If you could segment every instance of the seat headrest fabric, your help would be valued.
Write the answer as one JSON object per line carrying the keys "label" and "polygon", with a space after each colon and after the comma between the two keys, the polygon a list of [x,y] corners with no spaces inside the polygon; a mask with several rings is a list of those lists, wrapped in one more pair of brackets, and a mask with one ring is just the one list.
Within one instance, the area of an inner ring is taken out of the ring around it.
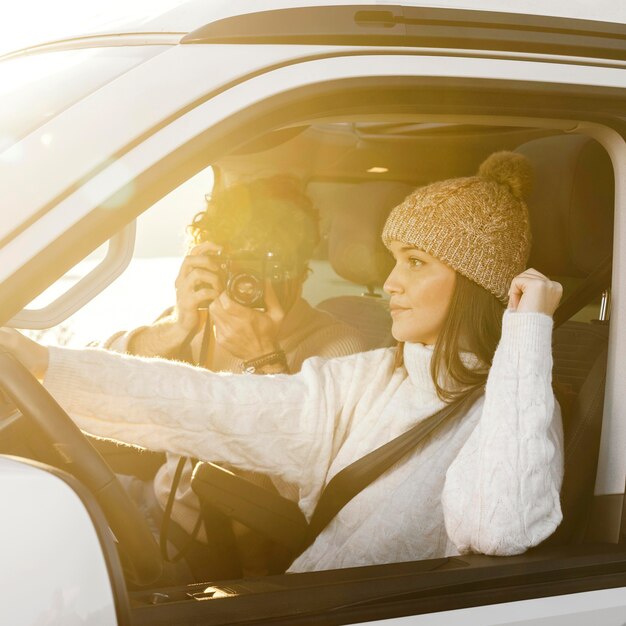
{"label": "seat headrest fabric", "polygon": [[333,203],[334,207],[328,241],[328,253],[331,264],[335,272],[344,278],[354,283],[371,287],[380,287],[388,275],[393,265],[392,258],[382,242],[381,237],[382,228],[390,210],[404,199],[413,189],[411,185],[395,182],[375,181],[338,186],[333,194]]}
{"label": "seat headrest fabric", "polygon": [[518,147],[515,151],[529,158],[534,167],[534,186],[527,200],[533,239],[529,265],[548,275],[584,277],[597,268],[610,253],[612,247],[614,200],[614,178],[612,165],[608,154],[596,141],[582,135],[559,135],[533,140]]}

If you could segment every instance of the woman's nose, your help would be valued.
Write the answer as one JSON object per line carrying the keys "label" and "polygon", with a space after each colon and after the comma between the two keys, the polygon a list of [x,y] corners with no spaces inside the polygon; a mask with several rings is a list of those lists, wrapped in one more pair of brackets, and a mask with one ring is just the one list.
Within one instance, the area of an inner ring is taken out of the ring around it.
{"label": "woman's nose", "polygon": [[397,294],[402,292],[402,287],[397,275],[396,267],[394,267],[383,284],[383,288],[385,292],[391,295]]}

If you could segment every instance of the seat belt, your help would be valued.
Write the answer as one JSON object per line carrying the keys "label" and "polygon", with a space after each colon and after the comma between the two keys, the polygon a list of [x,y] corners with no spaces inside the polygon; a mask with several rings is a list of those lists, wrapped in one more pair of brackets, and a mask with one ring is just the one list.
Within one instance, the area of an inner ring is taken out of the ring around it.
{"label": "seat belt", "polygon": [[331,479],[323,491],[306,531],[303,543],[298,555],[305,551],[346,504],[393,465],[414,449],[423,440],[445,421],[449,421],[458,415],[465,414],[473,404],[484,392],[484,387],[480,386],[472,390],[461,398],[447,405],[441,410],[417,424],[401,435],[374,450],[343,469]]}
{"label": "seat belt", "polygon": [[[177,490],[179,486],[185,464],[189,461],[193,467],[198,464],[198,460],[184,456],[180,456],[170,487],[170,492],[163,513],[159,534],[159,543],[162,557],[165,562],[175,563],[184,557],[197,539],[202,523],[202,515],[200,512],[189,537],[188,542],[178,552],[174,557],[170,557],[168,551],[168,545],[169,527]],[[201,367],[205,366],[208,350],[210,326],[210,319],[207,313],[203,330],[201,346],[197,365]],[[182,361],[192,363],[191,342],[197,329],[191,329],[177,350]],[[165,312],[158,319],[165,317]],[[169,358],[175,358],[174,354]]]}
{"label": "seat belt", "polygon": [[610,283],[612,268],[612,256],[610,255],[602,261],[596,269],[589,274],[575,291],[564,301],[559,306],[556,310],[553,316],[554,322],[554,328],[556,328],[569,319],[594,298],[602,293]]}

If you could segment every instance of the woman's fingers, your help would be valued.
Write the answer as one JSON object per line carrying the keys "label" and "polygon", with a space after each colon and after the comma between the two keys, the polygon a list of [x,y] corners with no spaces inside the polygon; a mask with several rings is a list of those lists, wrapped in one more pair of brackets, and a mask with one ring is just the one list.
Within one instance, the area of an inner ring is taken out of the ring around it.
{"label": "woman's fingers", "polygon": [[175,283],[179,283],[185,280],[193,271],[200,270],[210,271],[216,273],[219,271],[219,264],[217,259],[206,256],[193,256],[191,255],[184,258]]}
{"label": "woman's fingers", "polygon": [[193,254],[206,254],[211,252],[215,252],[220,253],[224,248],[220,245],[210,241],[206,241],[196,245],[191,248],[190,253]]}
{"label": "woman's fingers", "polygon": [[186,278],[180,282],[177,288],[178,291],[191,293],[195,291],[200,287],[207,285],[211,286],[214,289],[221,291],[221,280],[218,274],[207,269],[197,267],[190,271]]}
{"label": "woman's fingers", "polygon": [[0,348],[4,351],[12,352],[13,354],[17,346],[17,339],[15,335],[17,331],[11,328],[1,327],[0,330]]}
{"label": "woman's fingers", "polygon": [[563,292],[562,285],[550,279],[533,268],[529,268],[513,278],[510,286],[508,308],[520,312],[539,312],[552,316],[557,307]]}

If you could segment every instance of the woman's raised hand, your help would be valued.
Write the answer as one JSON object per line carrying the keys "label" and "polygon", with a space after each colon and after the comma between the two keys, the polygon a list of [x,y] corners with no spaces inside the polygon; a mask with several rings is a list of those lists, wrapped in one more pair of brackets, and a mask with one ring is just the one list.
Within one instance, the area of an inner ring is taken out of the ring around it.
{"label": "woman's raised hand", "polygon": [[533,268],[529,268],[513,278],[509,291],[508,309],[519,312],[538,312],[552,316],[560,301],[564,289],[561,284],[551,280]]}
{"label": "woman's raised hand", "polygon": [[48,367],[48,348],[26,337],[18,331],[12,328],[2,327],[0,330],[0,351],[7,351],[11,353],[39,379],[43,379]]}

